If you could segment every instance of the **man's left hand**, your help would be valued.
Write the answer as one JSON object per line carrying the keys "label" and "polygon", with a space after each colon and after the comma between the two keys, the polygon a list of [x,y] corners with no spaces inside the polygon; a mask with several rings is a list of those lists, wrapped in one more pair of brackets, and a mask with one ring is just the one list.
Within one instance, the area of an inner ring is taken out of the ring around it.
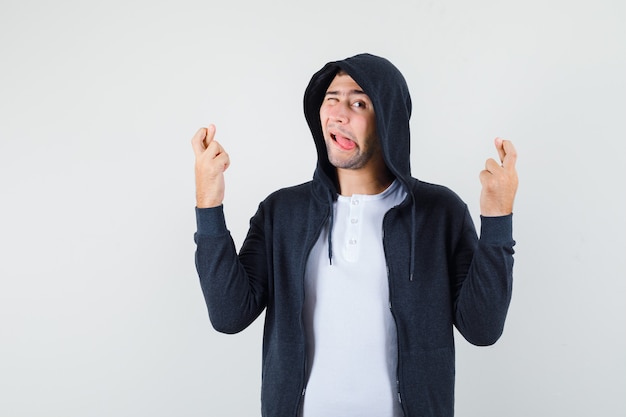
{"label": "man's left hand", "polygon": [[491,158],[486,161],[485,168],[480,174],[480,180],[482,185],[482,189],[480,199],[480,207],[481,215],[489,217],[502,216],[508,215],[512,213],[514,200],[518,185],[518,176],[515,166],[517,158],[517,154],[512,142],[499,138],[495,138],[495,146],[499,155],[501,163]]}

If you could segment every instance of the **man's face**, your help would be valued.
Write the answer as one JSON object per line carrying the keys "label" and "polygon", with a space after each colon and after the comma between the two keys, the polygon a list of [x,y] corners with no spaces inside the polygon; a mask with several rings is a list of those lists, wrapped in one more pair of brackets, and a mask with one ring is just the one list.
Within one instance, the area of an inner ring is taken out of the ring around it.
{"label": "man's face", "polygon": [[329,160],[336,168],[345,169],[362,169],[376,166],[373,161],[382,162],[382,153],[377,135],[374,109],[371,101],[356,82],[348,75],[340,72],[333,80],[327,90],[322,104],[320,108],[320,118]]}

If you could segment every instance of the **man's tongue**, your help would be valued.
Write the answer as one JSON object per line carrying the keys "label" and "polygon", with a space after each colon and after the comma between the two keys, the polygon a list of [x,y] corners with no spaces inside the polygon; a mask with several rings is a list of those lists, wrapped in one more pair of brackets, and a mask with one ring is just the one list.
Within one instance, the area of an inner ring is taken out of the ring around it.
{"label": "man's tongue", "polygon": [[340,147],[345,150],[351,150],[355,148],[356,147],[356,143],[349,139],[339,135],[335,135],[335,140]]}

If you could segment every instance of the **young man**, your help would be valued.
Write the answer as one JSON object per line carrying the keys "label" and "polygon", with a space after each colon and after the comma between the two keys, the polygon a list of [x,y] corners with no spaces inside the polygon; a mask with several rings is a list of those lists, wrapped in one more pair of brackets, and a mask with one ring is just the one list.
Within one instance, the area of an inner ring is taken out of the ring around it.
{"label": "young man", "polygon": [[214,138],[215,126],[200,129],[192,140],[196,161],[197,209],[196,264],[212,324],[219,331],[231,333],[243,330],[266,308],[263,345],[262,416],[324,417],[343,416],[452,416],[454,408],[454,325],[471,344],[490,345],[501,336],[511,295],[513,259],[512,208],[517,187],[516,152],[511,142],[495,139],[501,162],[489,159],[480,175],[483,187],[481,195],[481,235],[479,240],[466,205],[449,189],[411,178],[409,156],[410,95],[403,76],[388,60],[364,53],[345,60],[328,63],[312,77],[304,96],[305,115],[317,147],[318,164],[311,182],[276,191],[261,203],[238,255],[226,226],[222,204],[224,193],[224,173],[230,162],[227,154]]}

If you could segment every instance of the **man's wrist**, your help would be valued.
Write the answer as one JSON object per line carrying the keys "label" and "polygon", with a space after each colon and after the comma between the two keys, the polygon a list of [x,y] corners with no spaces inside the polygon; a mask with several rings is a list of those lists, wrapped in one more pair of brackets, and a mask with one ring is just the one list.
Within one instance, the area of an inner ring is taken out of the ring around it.
{"label": "man's wrist", "polygon": [[201,208],[213,208],[222,205],[223,201],[222,199],[212,196],[208,196],[202,193],[196,193],[196,207]]}

